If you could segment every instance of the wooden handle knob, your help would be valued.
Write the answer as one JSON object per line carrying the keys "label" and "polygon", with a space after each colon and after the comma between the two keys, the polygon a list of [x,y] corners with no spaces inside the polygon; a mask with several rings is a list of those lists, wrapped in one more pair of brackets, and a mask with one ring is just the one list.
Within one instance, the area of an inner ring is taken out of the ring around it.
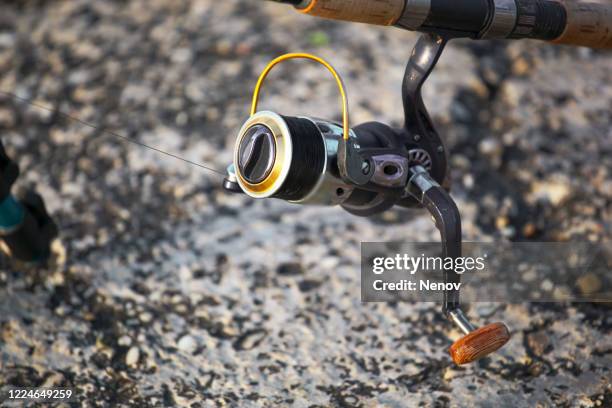
{"label": "wooden handle knob", "polygon": [[454,362],[459,365],[470,363],[483,357],[497,350],[507,343],[510,338],[509,332],[507,328],[503,323],[497,322],[482,327],[470,333],[458,340],[450,347],[449,352]]}

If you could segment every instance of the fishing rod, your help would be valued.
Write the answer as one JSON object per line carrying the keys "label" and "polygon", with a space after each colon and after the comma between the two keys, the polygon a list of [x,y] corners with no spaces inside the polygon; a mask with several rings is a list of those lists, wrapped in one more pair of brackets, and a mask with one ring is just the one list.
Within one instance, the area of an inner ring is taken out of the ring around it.
{"label": "fishing rod", "polygon": [[410,0],[267,0],[292,5],[301,13],[331,19],[397,27],[403,29],[437,34],[447,38],[498,39],[521,39],[525,38],[549,41],[558,44],[578,45],[594,48],[612,48],[612,2],[603,0]]}
{"label": "fishing rod", "polygon": [[[301,13],[333,19],[399,27],[423,32],[416,44],[407,63],[402,85],[404,124],[402,128],[393,128],[381,122],[370,122],[351,127],[349,123],[348,99],[341,77],[327,61],[313,55],[301,53],[286,54],[271,61],[261,74],[255,87],[249,117],[237,134],[233,162],[229,166],[222,187],[231,192],[245,194],[253,198],[276,198],[299,204],[337,205],[356,216],[369,216],[383,212],[395,206],[428,209],[440,233],[443,258],[461,258],[462,245],[460,212],[449,193],[450,188],[447,147],[436,130],[423,101],[421,89],[437,63],[448,41],[454,38],[488,39],[492,38],[533,39],[598,48],[610,48],[612,44],[612,4],[566,0],[558,1],[532,0],[271,0],[292,5]],[[308,59],[324,65],[336,81],[342,99],[342,123],[305,116],[288,116],[272,111],[258,111],[259,94],[266,77],[274,66],[289,59]],[[508,329],[501,321],[476,328],[461,309],[459,288],[443,291],[443,313],[465,334],[448,349],[455,364],[470,363],[488,355],[506,344],[510,337]],[[460,273],[444,269],[443,274],[444,284],[458,284],[462,279]]]}

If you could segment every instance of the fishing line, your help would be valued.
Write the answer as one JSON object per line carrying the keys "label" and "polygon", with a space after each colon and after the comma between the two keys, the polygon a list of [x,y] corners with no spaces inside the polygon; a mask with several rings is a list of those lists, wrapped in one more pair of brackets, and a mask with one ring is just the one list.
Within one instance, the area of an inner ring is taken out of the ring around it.
{"label": "fishing line", "polygon": [[24,97],[19,96],[13,93],[0,90],[0,94],[3,94],[17,100],[21,101],[39,109],[52,113],[57,113],[71,120],[79,123],[94,130],[98,130],[117,139],[120,139],[129,143],[152,150],[156,152],[181,161],[204,169],[224,177],[225,173],[203,164],[187,159],[153,146],[149,145],[113,131],[104,129],[89,122],[56,109],[46,106]]}

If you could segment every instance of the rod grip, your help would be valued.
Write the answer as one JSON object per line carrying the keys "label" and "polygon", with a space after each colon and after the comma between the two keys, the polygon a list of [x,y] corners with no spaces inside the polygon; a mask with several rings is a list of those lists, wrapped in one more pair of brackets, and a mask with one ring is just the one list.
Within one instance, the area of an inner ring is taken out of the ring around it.
{"label": "rod grip", "polygon": [[566,27],[562,34],[551,42],[558,44],[565,44],[608,49],[612,49],[612,3],[608,0],[555,0],[563,5],[567,14],[567,20]]}
{"label": "rod grip", "polygon": [[310,15],[324,18],[388,26],[394,24],[401,16],[404,8],[405,0],[378,0],[374,1],[370,0],[311,0],[309,4],[303,8],[297,8],[301,12]]}

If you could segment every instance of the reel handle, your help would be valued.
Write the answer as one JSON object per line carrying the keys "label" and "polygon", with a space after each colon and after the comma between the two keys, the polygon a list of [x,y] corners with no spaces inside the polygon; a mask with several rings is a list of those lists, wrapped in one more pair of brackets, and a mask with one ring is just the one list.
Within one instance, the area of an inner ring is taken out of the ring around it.
{"label": "reel handle", "polygon": [[[407,192],[417,199],[430,213],[436,222],[436,226],[440,232],[443,249],[443,258],[449,257],[456,258],[461,256],[461,224],[460,215],[455,203],[447,192],[437,184],[421,166],[411,167],[412,176],[409,181]],[[454,362],[458,365],[470,363],[491,354],[507,343],[510,337],[507,327],[502,323],[492,323],[477,329],[469,321],[460,308],[459,297],[459,289],[444,292],[444,300],[443,311],[466,335],[458,340],[450,347],[449,352]],[[444,282],[459,283],[462,276],[452,271],[448,272],[444,270]]]}

